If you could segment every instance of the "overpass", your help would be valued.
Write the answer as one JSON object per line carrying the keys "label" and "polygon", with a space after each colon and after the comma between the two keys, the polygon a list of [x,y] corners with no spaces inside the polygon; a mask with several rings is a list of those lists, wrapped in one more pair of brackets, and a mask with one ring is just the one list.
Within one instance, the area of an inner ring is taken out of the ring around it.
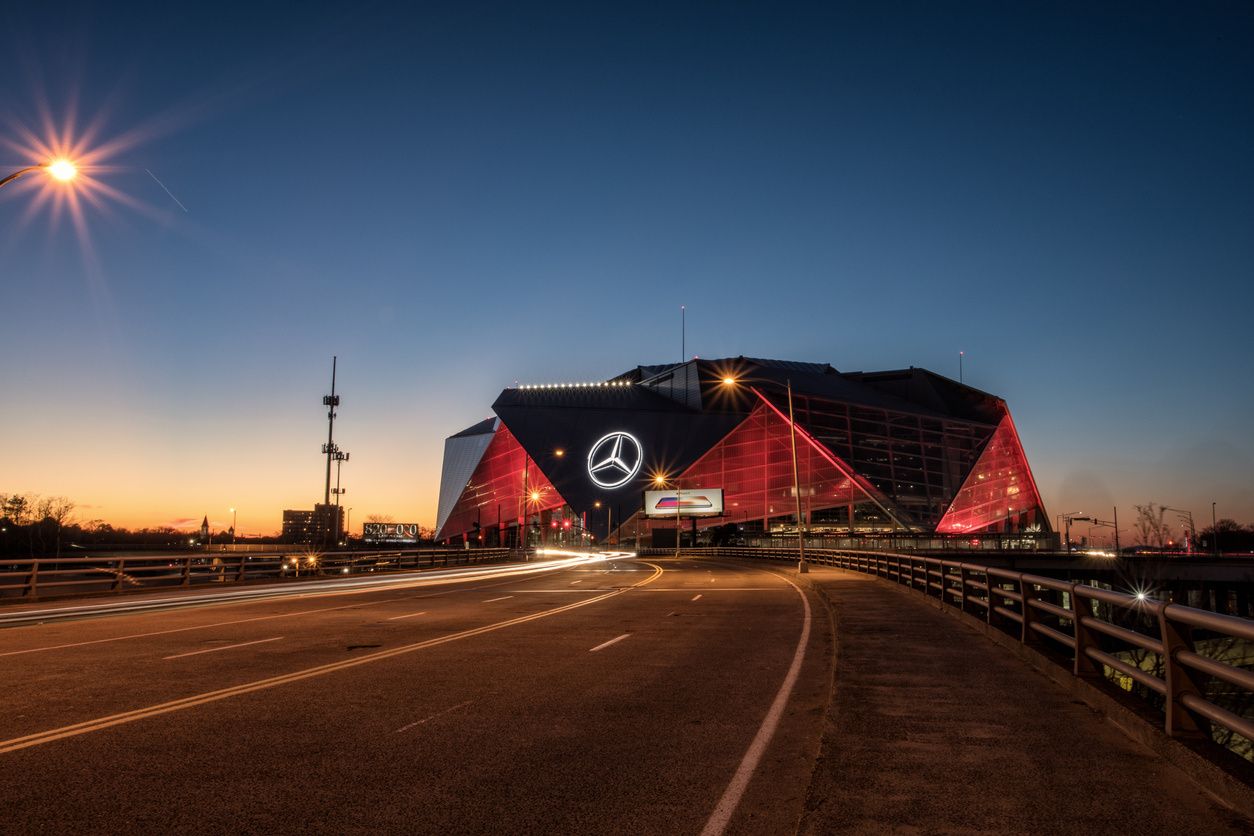
{"label": "overpass", "polygon": [[[255,584],[204,580],[140,594],[14,603],[0,609],[0,664],[6,685],[0,725],[0,767],[7,832],[99,831],[764,833],[897,832],[1250,832],[1248,765],[1202,732],[1249,730],[1205,682],[1250,690],[1243,667],[1206,655],[1211,636],[1253,638],[1250,622],[1079,589],[1071,582],[923,557],[820,552],[810,574],[797,576],[786,553],[719,551],[670,556],[546,554],[521,563],[496,554],[491,562],[412,568]],[[1100,663],[1154,695],[1155,666],[1129,663],[1119,643],[1164,645],[1163,712],[1082,663]],[[1167,632],[1142,632],[1151,621]]]}

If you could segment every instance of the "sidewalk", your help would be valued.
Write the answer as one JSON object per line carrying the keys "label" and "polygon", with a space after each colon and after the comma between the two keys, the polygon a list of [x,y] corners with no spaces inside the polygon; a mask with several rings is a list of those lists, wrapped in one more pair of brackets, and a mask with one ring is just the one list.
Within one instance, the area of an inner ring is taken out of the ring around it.
{"label": "sidewalk", "polygon": [[801,833],[1098,833],[1103,834],[1254,833],[1252,823],[1213,800],[1177,769],[1129,738],[1063,689],[990,640],[920,597],[916,599],[864,575],[814,566],[809,577],[833,603],[837,634],[836,685]]}

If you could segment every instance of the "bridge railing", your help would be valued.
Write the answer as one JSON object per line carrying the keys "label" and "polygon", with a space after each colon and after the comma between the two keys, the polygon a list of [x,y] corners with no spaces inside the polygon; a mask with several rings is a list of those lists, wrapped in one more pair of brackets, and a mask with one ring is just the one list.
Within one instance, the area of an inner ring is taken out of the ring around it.
{"label": "bridge railing", "polygon": [[502,561],[520,553],[504,548],[422,549],[388,551],[285,552],[265,553],[237,552],[193,552],[159,555],[113,555],[61,558],[0,559],[0,602],[42,598],[212,584],[232,584],[252,581],[412,570]]}
{"label": "bridge railing", "polygon": [[[872,575],[901,584],[1001,630],[1066,667],[1077,677],[1110,680],[1162,711],[1165,731],[1173,737],[1207,736],[1251,760],[1254,735],[1254,672],[1244,665],[1254,664],[1254,621],[1157,600],[1145,592],[1130,593],[974,563],[925,556],[879,552],[806,549],[807,560]],[[684,554],[797,561],[797,549],[722,548],[686,549]]]}

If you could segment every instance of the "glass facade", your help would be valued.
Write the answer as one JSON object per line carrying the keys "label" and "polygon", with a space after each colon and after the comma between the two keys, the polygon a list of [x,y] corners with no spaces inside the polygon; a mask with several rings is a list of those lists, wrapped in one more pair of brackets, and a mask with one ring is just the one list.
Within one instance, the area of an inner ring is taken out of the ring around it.
{"label": "glass facade", "polygon": [[464,534],[487,545],[519,543],[518,531],[524,528],[534,531],[543,525],[562,524],[565,520],[555,520],[552,512],[565,506],[565,501],[508,429],[501,423],[438,535],[437,539],[458,538]]}
{"label": "glass facade", "polygon": [[940,533],[959,533],[984,531],[1003,532],[1027,531],[1042,524],[1039,514],[1042,504],[1011,418],[1008,413],[1003,419],[945,515],[936,528]]}
{"label": "glass facade", "polygon": [[[988,425],[801,396],[794,396],[794,413],[797,423],[862,476],[898,509],[911,526],[931,530],[938,524],[994,429]],[[773,394],[777,407],[786,411],[786,401]]]}

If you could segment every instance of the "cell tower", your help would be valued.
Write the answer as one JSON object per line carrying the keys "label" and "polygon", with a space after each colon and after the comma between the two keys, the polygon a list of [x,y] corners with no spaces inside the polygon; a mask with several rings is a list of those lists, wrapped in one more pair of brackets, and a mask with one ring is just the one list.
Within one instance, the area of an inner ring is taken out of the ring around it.
{"label": "cell tower", "polygon": [[[340,398],[335,392],[337,357],[333,355],[331,394],[323,397],[323,404],[328,407],[328,440],[322,447],[322,453],[327,456],[325,485],[324,492],[324,505],[330,506],[332,493],[331,482],[332,461],[339,463],[349,460],[349,453],[341,451],[333,439],[334,422],[336,417],[336,410],[340,403]],[[337,475],[335,492],[338,506],[339,495],[345,492],[339,488],[339,472],[337,463]]]}

